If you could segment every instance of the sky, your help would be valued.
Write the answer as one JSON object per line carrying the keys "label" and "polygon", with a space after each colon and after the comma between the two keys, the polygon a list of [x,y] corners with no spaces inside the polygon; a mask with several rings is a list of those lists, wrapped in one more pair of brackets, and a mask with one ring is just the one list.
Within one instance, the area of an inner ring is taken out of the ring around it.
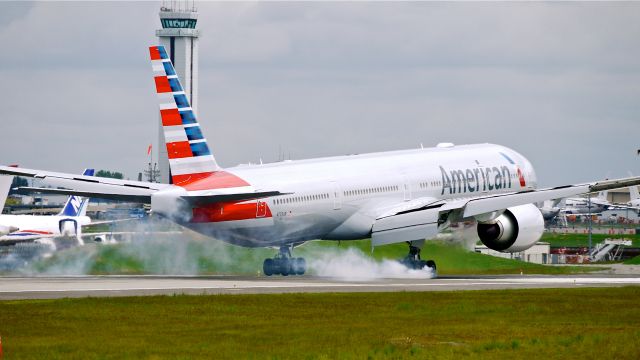
{"label": "sky", "polygon": [[[199,121],[218,162],[226,168],[242,163],[273,162],[283,156],[294,159],[435,146],[438,142],[502,144],[517,150],[532,162],[543,187],[640,174],[639,139],[640,131],[640,3],[584,3],[300,2],[195,2],[199,12]],[[86,167],[119,171],[133,180],[149,161],[146,149],[151,142],[157,149],[158,109],[147,47],[157,44],[159,2],[0,2],[0,163],[46,170],[79,173]]]}

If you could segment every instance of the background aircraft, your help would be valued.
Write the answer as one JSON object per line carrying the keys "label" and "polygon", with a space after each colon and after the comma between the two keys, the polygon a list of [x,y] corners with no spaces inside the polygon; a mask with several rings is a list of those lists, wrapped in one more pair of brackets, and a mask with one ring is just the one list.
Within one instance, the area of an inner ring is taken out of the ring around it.
{"label": "background aircraft", "polygon": [[565,199],[555,199],[551,200],[547,200],[543,202],[538,204],[538,207],[545,221],[550,221],[557,217],[565,206]]}
{"label": "background aircraft", "polygon": [[568,214],[595,214],[600,213],[608,209],[611,204],[607,199],[607,191],[600,191],[597,197],[593,197],[590,199],[582,197],[573,197],[565,199],[564,206],[560,210],[561,213]]}
{"label": "background aircraft", "polygon": [[483,144],[456,146],[447,142],[431,148],[313,159],[221,169],[215,160],[164,48],[158,45],[150,50],[173,185],[80,176],[37,170],[0,167],[0,173],[41,178],[47,184],[70,189],[30,189],[61,193],[150,203],[153,212],[202,234],[241,246],[252,247],[276,247],[280,249],[275,257],[264,261],[264,274],[303,274],[306,267],[304,259],[291,257],[292,248],[312,239],[346,240],[370,237],[374,246],[400,242],[408,242],[409,253],[402,263],[413,268],[435,267],[435,262],[421,260],[420,252],[425,240],[432,238],[455,222],[472,220],[477,222],[477,236],[488,247],[498,251],[515,252],[530,248],[543,233],[542,213],[533,203],[640,184],[640,178],[628,178],[536,190],[537,179],[532,165],[525,157],[513,150],[499,145]]}
{"label": "background aircraft", "polygon": [[[33,241],[44,238],[49,238],[61,236],[76,236],[82,244],[81,233],[81,227],[91,223],[91,219],[85,215],[89,200],[81,198],[77,196],[69,196],[62,210],[56,216],[30,215],[8,215],[4,214],[0,215],[0,246],[12,245],[19,242]],[[12,176],[0,176],[0,195],[3,200],[2,205],[3,207],[12,182]],[[95,170],[91,169],[86,169],[83,174],[85,176],[93,176]]]}
{"label": "background aircraft", "polygon": [[640,194],[636,186],[630,186],[629,189],[630,197],[630,201],[623,203],[610,203],[610,209],[628,209],[633,210],[640,213]]}

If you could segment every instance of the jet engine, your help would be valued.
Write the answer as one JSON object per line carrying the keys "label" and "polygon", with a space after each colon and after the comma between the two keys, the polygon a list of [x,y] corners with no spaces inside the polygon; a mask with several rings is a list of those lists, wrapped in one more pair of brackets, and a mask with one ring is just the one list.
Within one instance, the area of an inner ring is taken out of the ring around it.
{"label": "jet engine", "polygon": [[6,226],[0,225],[0,236],[6,235],[19,230],[17,227],[10,226]]}
{"label": "jet engine", "polygon": [[69,219],[62,219],[64,220],[60,220],[59,225],[60,235],[63,236],[77,236],[78,234],[78,224],[75,220]]}
{"label": "jet engine", "polygon": [[477,229],[477,233],[482,243],[492,250],[504,252],[518,252],[526,250],[535,244],[542,236],[544,229],[544,223],[542,215],[539,209],[533,204],[527,204],[506,209],[502,214],[491,220],[487,221],[478,222]]}

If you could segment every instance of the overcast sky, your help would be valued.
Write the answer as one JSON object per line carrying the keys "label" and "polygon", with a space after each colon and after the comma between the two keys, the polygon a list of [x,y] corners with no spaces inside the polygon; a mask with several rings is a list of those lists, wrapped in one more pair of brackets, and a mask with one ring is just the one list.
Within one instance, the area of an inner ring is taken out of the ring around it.
{"label": "overcast sky", "polygon": [[[199,12],[200,45],[199,121],[219,163],[228,167],[241,163],[277,160],[280,150],[293,159],[432,146],[439,142],[503,144],[520,152],[534,163],[541,185],[555,185],[624,176],[631,170],[640,175],[640,157],[634,155],[640,144],[640,3],[210,3],[196,2]],[[157,140],[158,111],[147,47],[156,43],[160,2],[0,3],[0,135],[0,164],[17,163],[24,167],[77,173],[86,167],[123,171],[131,179],[147,164],[147,145]]]}

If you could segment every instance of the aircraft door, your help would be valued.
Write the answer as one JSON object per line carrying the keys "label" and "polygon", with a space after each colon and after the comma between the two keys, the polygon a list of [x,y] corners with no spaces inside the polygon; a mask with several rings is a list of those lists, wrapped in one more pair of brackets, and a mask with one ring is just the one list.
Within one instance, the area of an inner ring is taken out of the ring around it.
{"label": "aircraft door", "polygon": [[342,194],[338,183],[334,181],[332,181],[332,196],[334,201],[333,208],[334,210],[338,210],[341,209],[342,198]]}
{"label": "aircraft door", "polygon": [[410,186],[409,179],[405,174],[403,177],[403,186],[404,196],[404,200],[407,201],[411,200],[411,191]]}
{"label": "aircraft door", "polygon": [[267,210],[267,205],[265,201],[257,200],[257,203],[256,218],[262,218],[266,216]]}

